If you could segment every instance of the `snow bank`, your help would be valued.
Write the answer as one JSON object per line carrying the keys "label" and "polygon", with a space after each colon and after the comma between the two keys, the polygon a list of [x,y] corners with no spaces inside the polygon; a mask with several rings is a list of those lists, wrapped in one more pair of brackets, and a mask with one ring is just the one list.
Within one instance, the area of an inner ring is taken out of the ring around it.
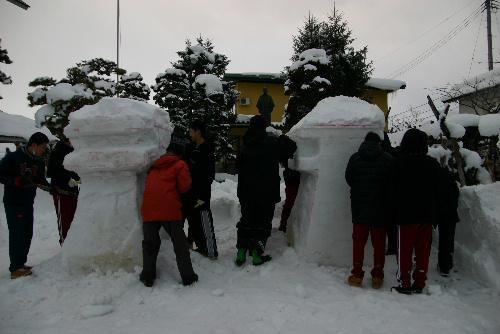
{"label": "snow bank", "polygon": [[[294,158],[289,164],[291,168],[301,171],[300,190],[289,220],[289,238],[297,252],[311,261],[342,266],[351,265],[352,229],[349,189],[344,177],[347,164],[351,155],[357,151],[367,133],[371,131],[382,135],[384,127],[384,115],[379,108],[359,99],[341,96],[321,100],[315,108],[287,133],[297,144],[297,151]],[[370,263],[370,252],[366,252],[366,260]]]}
{"label": "snow bank", "polygon": [[458,259],[462,262],[462,266],[468,269],[489,285],[497,290],[500,290],[500,208],[497,203],[500,197],[500,183],[494,183],[489,185],[483,185],[471,187],[466,187],[462,189],[459,201],[459,215],[461,221],[457,224],[456,239],[456,248]]}
{"label": "snow bank", "polygon": [[97,104],[86,106],[70,115],[70,125],[65,129],[65,133],[72,142],[76,150],[65,159],[66,168],[77,171],[82,179],[82,183],[79,203],[71,231],[66,240],[62,252],[63,262],[72,273],[95,268],[112,269],[124,268],[129,270],[140,263],[142,233],[139,212],[145,178],[145,173],[150,164],[164,153],[169,142],[172,130],[168,113],[155,106],[135,100],[119,98],[103,98]]}
{"label": "snow bank", "polygon": [[10,114],[5,112],[0,111],[0,135],[5,136],[18,136],[24,138],[28,140],[31,135],[36,132],[42,132],[48,136],[50,140],[54,140],[55,138],[48,129],[39,129],[35,127],[35,121],[26,117],[19,115]]}
{"label": "snow bank", "polygon": [[385,118],[383,113],[377,106],[357,98],[341,96],[329,97],[320,101],[313,110],[309,113],[289,131],[292,132],[300,128],[331,126],[332,127],[365,127],[384,128],[385,124]]}

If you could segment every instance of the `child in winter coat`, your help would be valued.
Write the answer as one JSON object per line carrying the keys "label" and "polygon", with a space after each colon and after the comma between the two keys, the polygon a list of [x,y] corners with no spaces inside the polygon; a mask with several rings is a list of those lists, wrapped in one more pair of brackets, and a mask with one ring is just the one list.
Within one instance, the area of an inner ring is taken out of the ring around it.
{"label": "child in winter coat", "polygon": [[187,164],[181,158],[183,148],[174,137],[165,155],[158,159],[149,170],[146,182],[141,212],[142,214],[144,239],[142,243],[143,253],[143,269],[139,279],[148,287],[152,286],[156,277],[156,261],[161,242],[159,232],[162,227],[167,231],[173,243],[177,264],[182,280],[183,285],[187,286],[197,281],[198,277],[193,270],[186,238],[183,228],[184,220],[182,209],[181,194],[186,193],[191,188],[191,178]]}

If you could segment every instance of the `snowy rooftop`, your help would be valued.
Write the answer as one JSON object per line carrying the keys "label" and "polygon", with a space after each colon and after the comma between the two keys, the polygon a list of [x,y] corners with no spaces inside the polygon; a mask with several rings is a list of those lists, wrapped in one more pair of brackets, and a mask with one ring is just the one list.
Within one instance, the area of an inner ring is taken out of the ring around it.
{"label": "snowy rooftop", "polygon": [[27,141],[31,135],[36,132],[43,132],[52,140],[56,138],[50,134],[49,130],[45,128],[39,129],[35,127],[35,121],[26,117],[19,115],[15,115],[7,113],[0,111],[0,136],[24,137]]}
{"label": "snowy rooftop", "polygon": [[442,99],[443,102],[452,102],[462,97],[470,94],[475,92],[494,87],[500,85],[500,68],[480,74],[474,77],[470,78],[459,84],[454,85],[449,91],[447,96]]}
{"label": "snowy rooftop", "polygon": [[245,72],[241,73],[225,73],[223,80],[226,81],[249,82],[256,82],[277,83],[285,83],[285,76],[281,73],[275,73],[253,72]]}
{"label": "snowy rooftop", "polygon": [[397,90],[406,88],[406,83],[403,81],[390,79],[374,78],[370,78],[365,85],[366,86],[368,87],[386,91],[391,92],[397,91]]}

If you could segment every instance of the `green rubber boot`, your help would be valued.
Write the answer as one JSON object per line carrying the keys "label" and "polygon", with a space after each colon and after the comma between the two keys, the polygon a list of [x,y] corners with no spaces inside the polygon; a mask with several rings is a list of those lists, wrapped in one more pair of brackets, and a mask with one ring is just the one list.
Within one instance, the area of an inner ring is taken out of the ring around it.
{"label": "green rubber boot", "polygon": [[270,261],[272,258],[271,256],[267,255],[260,255],[258,251],[254,249],[253,251],[252,249],[252,256],[253,260],[252,262],[254,266],[258,266]]}
{"label": "green rubber boot", "polygon": [[239,267],[243,265],[246,261],[246,252],[247,250],[243,248],[239,248],[241,249],[238,249],[237,256],[235,262],[235,264]]}

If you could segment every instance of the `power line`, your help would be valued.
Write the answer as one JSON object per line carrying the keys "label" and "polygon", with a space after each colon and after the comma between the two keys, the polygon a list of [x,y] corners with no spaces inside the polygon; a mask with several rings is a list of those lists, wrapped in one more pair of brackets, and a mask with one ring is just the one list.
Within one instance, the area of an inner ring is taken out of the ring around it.
{"label": "power line", "polygon": [[456,15],[461,12],[475,2],[477,2],[477,0],[473,0],[443,20],[431,28],[420,35],[412,41],[411,42],[399,47],[388,53],[373,60],[376,62],[396,53],[404,48],[405,48],[415,43],[421,39],[423,37],[429,33],[433,31],[446,22]]}
{"label": "power line", "polygon": [[471,71],[472,66],[475,56],[476,49],[479,38],[479,34],[482,26],[483,20],[483,16],[482,14],[481,18],[477,35],[475,43],[471,60],[468,73],[467,76],[468,79]]}
{"label": "power line", "polygon": [[472,21],[480,15],[484,7],[483,4],[474,11],[474,12],[466,17],[462,22],[452,29],[449,33],[408,63],[404,65],[387,77],[394,78],[411,70],[417,66],[429,57],[435,52],[446,44],[455,37],[462,31],[469,26]]}

